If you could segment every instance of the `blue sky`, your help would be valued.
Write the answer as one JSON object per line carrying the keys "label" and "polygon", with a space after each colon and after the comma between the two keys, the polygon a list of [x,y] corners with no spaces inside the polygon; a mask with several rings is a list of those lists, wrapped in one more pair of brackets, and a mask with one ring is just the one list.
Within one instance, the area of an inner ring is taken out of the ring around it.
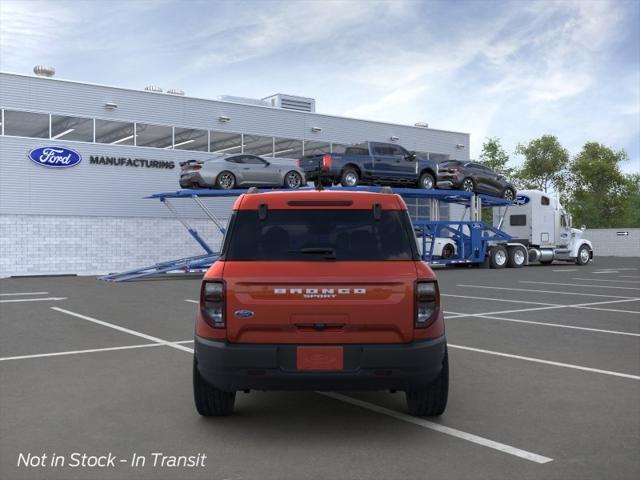
{"label": "blue sky", "polygon": [[517,165],[522,160],[512,154],[516,144],[547,133],[555,135],[575,155],[586,141],[597,141],[628,152],[630,158],[623,170],[640,172],[640,0],[514,1],[339,1],[150,1],[20,1],[0,0],[0,70],[28,74],[35,64],[54,64],[59,78],[136,88],[152,84],[183,89],[188,95],[210,98],[223,94],[260,98],[279,92],[315,97],[318,112],[406,124],[424,121],[434,128],[471,132],[471,156],[478,156],[485,136],[498,136]]}

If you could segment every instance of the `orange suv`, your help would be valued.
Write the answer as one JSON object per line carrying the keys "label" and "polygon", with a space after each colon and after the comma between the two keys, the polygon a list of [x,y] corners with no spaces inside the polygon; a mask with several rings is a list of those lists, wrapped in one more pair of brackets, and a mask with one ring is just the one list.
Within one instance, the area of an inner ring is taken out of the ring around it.
{"label": "orange suv", "polygon": [[235,203],[218,261],[212,265],[203,280],[196,323],[193,377],[195,404],[198,412],[206,417],[232,414],[237,390],[401,390],[406,392],[408,411],[414,415],[439,416],[446,407],[448,391],[448,365],[446,339],[437,281],[431,269],[420,258],[406,205],[400,196],[390,193],[326,190],[249,193],[240,196]]}

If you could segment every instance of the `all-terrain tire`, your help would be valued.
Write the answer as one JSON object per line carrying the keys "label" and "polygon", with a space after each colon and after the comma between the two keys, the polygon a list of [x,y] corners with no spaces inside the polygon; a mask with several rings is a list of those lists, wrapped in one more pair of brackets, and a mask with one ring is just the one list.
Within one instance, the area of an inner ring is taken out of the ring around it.
{"label": "all-terrain tire", "polygon": [[233,414],[236,395],[236,392],[225,392],[217,389],[206,382],[199,373],[197,365],[194,359],[193,368],[193,384],[194,398],[196,409],[200,415],[208,417],[211,416],[226,416]]}
{"label": "all-terrain tire", "polygon": [[439,375],[425,390],[417,391],[405,391],[408,411],[412,416],[439,416],[445,411],[447,403],[449,384],[449,375],[448,354],[446,348],[441,371]]}

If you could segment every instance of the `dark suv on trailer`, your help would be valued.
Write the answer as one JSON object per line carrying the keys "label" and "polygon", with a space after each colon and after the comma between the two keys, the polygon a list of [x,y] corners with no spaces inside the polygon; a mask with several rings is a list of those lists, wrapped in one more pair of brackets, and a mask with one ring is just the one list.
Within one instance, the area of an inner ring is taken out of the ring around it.
{"label": "dark suv on trailer", "polygon": [[505,198],[511,200],[515,199],[516,191],[515,187],[507,180],[505,176],[477,162],[453,160],[447,160],[440,163],[438,167],[438,180],[437,184],[438,188],[446,188],[486,194]]}

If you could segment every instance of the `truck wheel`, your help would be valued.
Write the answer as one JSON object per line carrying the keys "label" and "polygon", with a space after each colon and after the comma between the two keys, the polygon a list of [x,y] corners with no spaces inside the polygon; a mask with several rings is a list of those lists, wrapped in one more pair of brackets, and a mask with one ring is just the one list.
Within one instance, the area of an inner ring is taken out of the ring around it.
{"label": "truck wheel", "polygon": [[208,384],[202,377],[199,372],[194,358],[193,371],[193,384],[194,398],[196,409],[201,416],[225,416],[233,413],[236,394],[235,392],[225,392],[217,389]]}
{"label": "truck wheel", "polygon": [[430,190],[435,188],[435,181],[433,176],[429,173],[423,173],[420,177],[418,184],[419,188]]}
{"label": "truck wheel", "polygon": [[231,172],[227,171],[222,171],[218,176],[216,180],[216,185],[221,189],[234,189],[236,182],[235,176]]}
{"label": "truck wheel", "polygon": [[409,414],[416,416],[437,416],[442,414],[445,410],[448,396],[449,378],[449,371],[447,350],[446,348],[441,371],[439,375],[425,390],[417,391],[405,391],[408,410]]}
{"label": "truck wheel", "polygon": [[590,258],[590,250],[588,246],[587,245],[583,245],[578,249],[578,254],[576,258],[576,264],[581,265],[585,265],[589,262]]}
{"label": "truck wheel", "polygon": [[527,252],[521,247],[512,247],[508,249],[508,266],[512,268],[519,268],[525,265],[526,260],[527,256]]}
{"label": "truck wheel", "polygon": [[351,168],[346,168],[342,173],[340,178],[340,182],[343,187],[354,187],[358,185],[359,181],[359,176],[356,170]]}
{"label": "truck wheel", "polygon": [[504,268],[508,262],[508,256],[506,248],[503,246],[500,245],[492,247],[490,255],[490,267],[496,269]]}

